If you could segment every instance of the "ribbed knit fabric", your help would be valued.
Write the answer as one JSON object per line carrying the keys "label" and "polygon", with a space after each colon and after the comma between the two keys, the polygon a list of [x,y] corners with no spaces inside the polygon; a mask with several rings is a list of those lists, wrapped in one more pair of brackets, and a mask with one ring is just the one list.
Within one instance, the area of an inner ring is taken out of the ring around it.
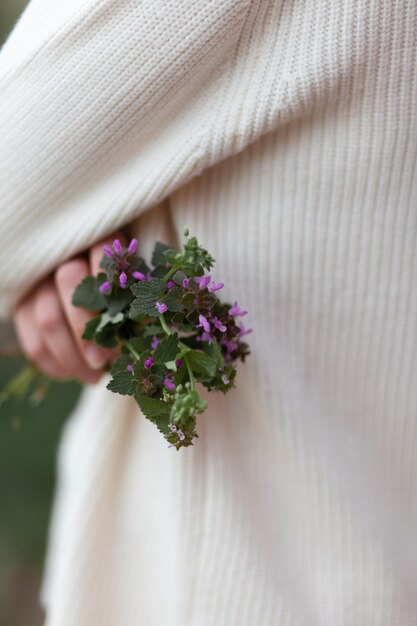
{"label": "ribbed knit fabric", "polygon": [[200,437],[193,447],[176,452],[128,399],[109,394],[103,383],[87,390],[65,430],[59,457],[59,478],[43,592],[49,626],[415,626],[417,622],[417,298],[415,292],[417,219],[417,4],[404,0],[243,1],[34,0],[0,55],[0,101],[1,303],[5,315],[38,278],[112,229],[127,224],[139,237],[142,254],[148,255],[156,238],[178,245],[185,223],[216,258],[214,278],[225,282],[224,296],[249,309],[251,356],[239,369],[236,389],[226,396],[204,393],[210,408],[198,421]]}

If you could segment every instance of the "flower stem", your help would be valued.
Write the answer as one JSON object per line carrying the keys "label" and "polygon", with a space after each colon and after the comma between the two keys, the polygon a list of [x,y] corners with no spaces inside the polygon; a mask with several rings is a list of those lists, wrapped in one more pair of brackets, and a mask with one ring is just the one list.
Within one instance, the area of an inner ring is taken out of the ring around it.
{"label": "flower stem", "polygon": [[191,386],[191,388],[194,392],[195,388],[195,379],[190,365],[187,359],[187,357],[188,356],[184,355],[183,359],[187,368],[190,380]]}
{"label": "flower stem", "polygon": [[173,334],[171,330],[168,326],[163,315],[159,315],[158,318],[164,331],[167,335]]}
{"label": "flower stem", "polygon": [[121,342],[134,357],[138,360],[139,360],[140,356],[137,352],[129,343],[126,339],[120,338]]}
{"label": "flower stem", "polygon": [[178,268],[174,267],[170,269],[163,278],[163,280],[167,280],[172,275],[173,275]]}

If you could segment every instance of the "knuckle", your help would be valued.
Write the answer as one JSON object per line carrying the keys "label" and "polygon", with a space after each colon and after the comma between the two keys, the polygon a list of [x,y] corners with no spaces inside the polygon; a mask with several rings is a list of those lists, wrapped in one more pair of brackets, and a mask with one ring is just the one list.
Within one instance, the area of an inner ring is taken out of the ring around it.
{"label": "knuckle", "polygon": [[55,330],[61,326],[62,320],[60,312],[58,307],[54,306],[47,302],[44,307],[40,308],[38,316],[38,323],[40,328],[44,331],[50,331]]}
{"label": "knuckle", "polygon": [[74,259],[64,263],[56,270],[55,275],[55,282],[58,286],[63,285],[73,284],[74,282],[78,282],[79,278],[85,274],[86,268],[86,262],[81,259]]}
{"label": "knuckle", "polygon": [[26,351],[30,359],[38,363],[45,357],[46,353],[44,345],[39,341],[33,341],[27,346]]}

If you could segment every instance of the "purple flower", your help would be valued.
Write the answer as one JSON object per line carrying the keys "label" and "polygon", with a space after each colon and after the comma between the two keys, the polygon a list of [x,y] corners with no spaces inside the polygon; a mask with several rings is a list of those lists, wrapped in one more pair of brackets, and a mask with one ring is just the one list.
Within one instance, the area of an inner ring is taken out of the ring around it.
{"label": "purple flower", "polygon": [[213,324],[213,325],[222,332],[226,332],[227,329],[225,325],[216,317],[215,317],[211,320]]}
{"label": "purple flower", "polygon": [[134,271],[132,274],[135,279],[140,280],[146,280],[147,278],[147,276],[141,272],[139,271]]}
{"label": "purple flower", "polygon": [[134,371],[133,366],[130,364],[129,363],[126,367],[126,370],[132,373],[133,375]]}
{"label": "purple flower", "polygon": [[225,385],[229,384],[230,381],[228,377],[226,376],[228,375],[223,374],[221,377],[222,381]]}
{"label": "purple flower", "polygon": [[109,282],[103,282],[99,287],[99,292],[103,294],[109,293],[111,291],[112,287],[111,283]]}
{"label": "purple flower", "polygon": [[156,302],[156,308],[160,314],[161,314],[165,313],[168,309],[167,305],[164,303]]}
{"label": "purple flower", "polygon": [[168,375],[164,377],[163,385],[169,390],[175,390],[176,388],[176,386],[169,377]]}
{"label": "purple flower", "polygon": [[251,328],[246,329],[243,324],[239,324],[240,331],[239,332],[238,336],[240,337],[247,334],[251,333],[254,330]]}
{"label": "purple flower", "polygon": [[185,438],[185,436],[183,432],[179,429],[177,430],[177,434],[180,440],[184,440]]}
{"label": "purple flower", "polygon": [[213,283],[213,284],[208,286],[208,291],[210,292],[214,292],[223,288],[224,287],[224,283],[218,282],[220,283]]}
{"label": "purple flower", "polygon": [[151,368],[154,363],[154,359],[151,357],[149,357],[145,362],[144,364],[147,369]]}
{"label": "purple flower", "polygon": [[238,305],[236,300],[233,305],[229,310],[229,315],[234,316],[243,316],[247,314],[247,311],[241,311]]}
{"label": "purple flower", "polygon": [[211,279],[211,276],[203,276],[201,277],[194,277],[194,279],[199,285],[200,290],[206,288],[209,283]]}
{"label": "purple flower", "polygon": [[195,327],[200,327],[204,329],[204,331],[208,333],[210,330],[210,324],[206,318],[201,313],[199,316],[199,324]]}
{"label": "purple flower", "polygon": [[176,432],[177,430],[177,428],[175,424],[170,424],[168,425],[171,431],[172,432]]}
{"label": "purple flower", "polygon": [[169,280],[166,285],[168,289],[172,289],[175,285],[175,282],[171,280]]}
{"label": "purple flower", "polygon": [[221,345],[225,347],[227,352],[225,356],[226,360],[230,360],[231,354],[231,353],[237,349],[237,344],[233,341],[223,339],[220,341]]}
{"label": "purple flower", "polygon": [[123,253],[123,249],[121,244],[119,240],[117,239],[113,241],[113,248],[115,252],[119,255],[122,255]]}
{"label": "purple flower", "polygon": [[138,240],[135,238],[133,238],[130,243],[128,249],[128,255],[133,255],[136,253],[138,245]]}
{"label": "purple flower", "polygon": [[177,368],[180,368],[181,367],[183,363],[183,359],[181,358],[177,359],[176,358],[175,364]]}
{"label": "purple flower", "polygon": [[104,245],[102,249],[103,249],[104,254],[108,257],[112,259],[114,258],[114,253],[113,251],[108,245]]}
{"label": "purple flower", "polygon": [[182,280],[183,287],[187,289],[189,286],[189,278],[186,278]]}
{"label": "purple flower", "polygon": [[124,272],[123,271],[120,275],[119,279],[120,285],[122,288],[126,288],[127,280],[127,274]]}
{"label": "purple flower", "polygon": [[215,339],[213,335],[205,331],[203,331],[201,335],[195,338],[200,341],[205,341],[209,343],[212,343],[214,340]]}
{"label": "purple flower", "polygon": [[153,336],[152,342],[151,345],[152,349],[155,349],[157,346],[159,342],[159,340],[157,336]]}

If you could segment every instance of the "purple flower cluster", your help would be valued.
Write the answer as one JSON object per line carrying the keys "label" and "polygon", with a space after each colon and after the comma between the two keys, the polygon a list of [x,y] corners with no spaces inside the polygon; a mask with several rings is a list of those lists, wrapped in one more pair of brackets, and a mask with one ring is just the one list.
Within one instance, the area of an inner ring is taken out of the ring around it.
{"label": "purple flower cluster", "polygon": [[149,280],[152,278],[133,268],[129,259],[136,254],[138,246],[138,240],[134,237],[130,242],[128,248],[124,249],[121,243],[118,239],[114,239],[112,246],[106,245],[103,246],[103,251],[106,256],[113,261],[114,276],[112,280],[108,280],[101,284],[99,288],[100,293],[107,295],[111,292],[115,278],[121,288],[126,290],[130,276],[137,280]]}

